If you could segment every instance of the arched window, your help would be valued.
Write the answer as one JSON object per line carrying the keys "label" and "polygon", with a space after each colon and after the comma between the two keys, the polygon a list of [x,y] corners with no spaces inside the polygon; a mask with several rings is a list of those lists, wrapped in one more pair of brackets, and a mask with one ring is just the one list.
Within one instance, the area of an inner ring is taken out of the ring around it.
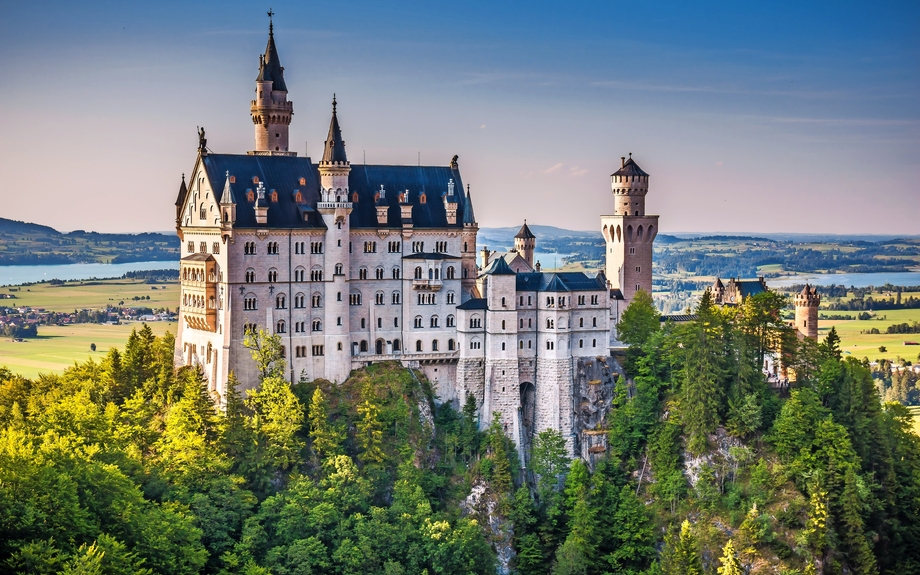
{"label": "arched window", "polygon": [[343,264],[339,263],[335,265],[335,269],[334,274],[337,275],[344,275],[343,272]]}
{"label": "arched window", "polygon": [[414,327],[418,329],[423,327],[423,318],[420,316],[416,316],[414,322]]}
{"label": "arched window", "polygon": [[393,293],[392,291],[392,296],[391,303],[394,305],[399,305],[401,302],[401,296],[400,292],[396,291],[394,291]]}
{"label": "arched window", "polygon": [[449,266],[447,269],[446,275],[446,279],[454,279],[455,277],[455,269],[453,266]]}
{"label": "arched window", "polygon": [[276,325],[276,333],[285,333],[286,331],[286,324],[284,320],[279,320]]}
{"label": "arched window", "polygon": [[455,304],[455,294],[452,290],[447,293],[446,303],[449,304]]}
{"label": "arched window", "polygon": [[507,321],[503,320],[501,322],[501,329],[504,330],[506,329],[506,322]]}
{"label": "arched window", "polygon": [[448,315],[446,318],[446,327],[454,327],[455,325],[455,317],[452,315]]}
{"label": "arched window", "polygon": [[269,270],[268,275],[268,282],[273,283],[277,282],[278,275],[278,271],[273,268]]}
{"label": "arched window", "polygon": [[321,268],[312,268],[310,278],[314,282],[319,282],[323,281],[323,272]]}
{"label": "arched window", "polygon": [[375,270],[375,278],[379,280],[384,278],[384,268],[382,267],[377,267]]}
{"label": "arched window", "polygon": [[360,268],[359,269],[359,279],[362,280],[366,280],[367,278],[367,273],[368,271],[366,267],[362,267]]}
{"label": "arched window", "polygon": [[416,352],[421,352],[423,351],[422,346],[422,342],[421,340],[417,340],[416,343]]}
{"label": "arched window", "polygon": [[400,339],[394,339],[393,342],[393,352],[397,352],[401,351],[400,343]]}
{"label": "arched window", "polygon": [[245,275],[245,279],[246,283],[253,283],[255,280],[255,271],[251,268],[250,268],[246,270]]}
{"label": "arched window", "polygon": [[360,352],[365,353],[368,351],[368,343],[365,339],[360,342]]}
{"label": "arched window", "polygon": [[432,316],[430,319],[430,326],[431,328],[435,328],[439,327],[439,320],[438,316]]}
{"label": "arched window", "polygon": [[392,270],[392,278],[395,279],[400,279],[401,273],[401,271],[399,267],[394,267]]}
{"label": "arched window", "polygon": [[506,344],[507,343],[503,342],[501,344],[501,350],[504,351],[506,350]]}
{"label": "arched window", "polygon": [[383,305],[385,302],[385,296],[384,292],[380,291],[379,291],[375,293],[375,304],[378,305]]}
{"label": "arched window", "polygon": [[276,298],[276,309],[286,309],[286,298],[284,294],[279,294]]}
{"label": "arched window", "polygon": [[312,322],[312,331],[316,332],[318,331],[322,331],[322,324],[321,320],[315,318]]}
{"label": "arched window", "polygon": [[255,295],[250,293],[244,297],[244,310],[257,310],[257,300]]}
{"label": "arched window", "polygon": [[439,351],[438,346],[438,340],[433,340],[432,343],[432,351],[435,352]]}
{"label": "arched window", "polygon": [[322,308],[322,296],[318,293],[314,293],[311,297],[311,306],[314,308]]}
{"label": "arched window", "polygon": [[423,276],[422,268],[420,266],[416,266],[414,274],[415,272],[414,278],[418,280],[421,280]]}
{"label": "arched window", "polygon": [[454,351],[455,349],[455,342],[453,339],[449,339],[448,342],[448,351]]}

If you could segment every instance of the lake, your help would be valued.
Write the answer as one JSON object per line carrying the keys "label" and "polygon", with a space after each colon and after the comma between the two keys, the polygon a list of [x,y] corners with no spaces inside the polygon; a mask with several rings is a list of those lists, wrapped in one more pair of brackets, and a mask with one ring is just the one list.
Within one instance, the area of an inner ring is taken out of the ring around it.
{"label": "lake", "polygon": [[904,286],[920,286],[920,272],[880,272],[878,273],[853,273],[831,274],[802,274],[794,277],[770,278],[766,280],[769,286],[779,288],[808,283],[815,285],[843,285],[847,287],[856,287],[881,286],[887,283]]}
{"label": "lake", "polygon": [[179,266],[178,260],[170,261],[155,261],[114,264],[90,263],[35,266],[0,266],[0,285],[15,285],[45,281],[53,279],[70,280],[85,280],[95,278],[107,278],[120,277],[130,271],[136,271],[162,269],[173,269],[178,270]]}

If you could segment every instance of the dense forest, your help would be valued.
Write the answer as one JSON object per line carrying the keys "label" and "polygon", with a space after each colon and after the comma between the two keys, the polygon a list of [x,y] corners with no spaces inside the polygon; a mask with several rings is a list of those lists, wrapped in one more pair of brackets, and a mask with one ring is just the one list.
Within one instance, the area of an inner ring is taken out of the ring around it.
{"label": "dense forest", "polygon": [[[841,356],[833,335],[821,344],[791,338],[778,314],[786,300],[769,292],[728,313],[702,301],[697,322],[661,325],[650,297],[639,297],[623,316],[620,333],[631,344],[608,419],[609,451],[591,462],[569,459],[560,433],[539,432],[524,462],[497,422],[478,412],[472,397],[458,411],[436,401],[422,376],[393,362],[358,370],[341,386],[322,381],[287,383],[278,339],[261,332],[247,339],[261,376],[256,389],[241,394],[232,376],[222,410],[216,409],[197,370],[172,368],[173,337],[155,338],[147,327],[132,334],[123,353],[112,349],[103,361],[78,364],[62,374],[29,380],[4,371],[0,375],[0,569],[9,573],[121,574],[126,573],[293,574],[334,573],[707,574],[920,574],[920,439],[910,431],[910,414],[897,403],[882,404],[867,366]],[[798,377],[791,387],[771,388],[760,371],[765,355],[779,350]]]}

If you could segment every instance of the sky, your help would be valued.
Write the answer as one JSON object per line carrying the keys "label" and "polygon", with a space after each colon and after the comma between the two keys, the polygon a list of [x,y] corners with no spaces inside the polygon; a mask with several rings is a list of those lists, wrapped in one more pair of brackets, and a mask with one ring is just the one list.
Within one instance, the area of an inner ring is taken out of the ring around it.
{"label": "sky", "polygon": [[456,153],[482,228],[531,222],[581,230],[599,230],[599,215],[612,212],[610,176],[628,153],[651,175],[646,211],[660,215],[660,232],[760,232],[920,234],[920,2],[565,2],[314,2],[39,2],[0,0],[0,156],[1,216],[50,225],[64,231],[80,229],[114,232],[164,231],[174,229],[174,201],[182,173],[191,172],[196,156],[198,126],[205,126],[211,151],[242,154],[254,147],[249,109],[260,55],[266,46],[269,7],[273,8],[276,41],[294,111],[290,149],[318,158],[327,131],[333,92],[351,162],[446,165]]}

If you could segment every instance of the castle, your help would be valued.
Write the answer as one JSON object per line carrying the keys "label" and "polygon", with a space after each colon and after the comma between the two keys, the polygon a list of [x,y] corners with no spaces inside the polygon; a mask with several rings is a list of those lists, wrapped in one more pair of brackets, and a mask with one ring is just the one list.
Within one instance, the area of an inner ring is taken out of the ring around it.
{"label": "castle", "polygon": [[182,248],[180,327],[176,342],[176,364],[200,366],[216,399],[222,400],[230,371],[247,387],[258,381],[257,368],[243,342],[248,330],[265,329],[282,337],[289,379],[344,381],[353,369],[391,359],[424,371],[440,400],[461,404],[470,393],[477,399],[483,427],[497,411],[507,433],[523,447],[535,433],[548,427],[562,431],[571,453],[603,450],[606,435],[591,427],[598,421],[581,397],[597,393],[596,383],[612,384],[617,366],[609,358],[612,349],[620,348],[614,325],[639,289],[652,292],[652,249],[659,218],[644,212],[650,177],[629,156],[612,176],[613,214],[600,217],[606,248],[606,268],[595,275],[541,271],[532,261],[537,239],[525,222],[510,253],[491,253],[486,249],[477,263],[477,225],[469,186],[464,186],[456,156],[445,166],[352,165],[347,156],[335,98],[322,158],[316,163],[289,150],[289,128],[293,114],[271,24],[266,49],[261,58],[250,112],[255,129],[255,149],[245,154],[212,154],[200,129],[198,154],[188,182],[183,177],[176,203],[176,225]]}

